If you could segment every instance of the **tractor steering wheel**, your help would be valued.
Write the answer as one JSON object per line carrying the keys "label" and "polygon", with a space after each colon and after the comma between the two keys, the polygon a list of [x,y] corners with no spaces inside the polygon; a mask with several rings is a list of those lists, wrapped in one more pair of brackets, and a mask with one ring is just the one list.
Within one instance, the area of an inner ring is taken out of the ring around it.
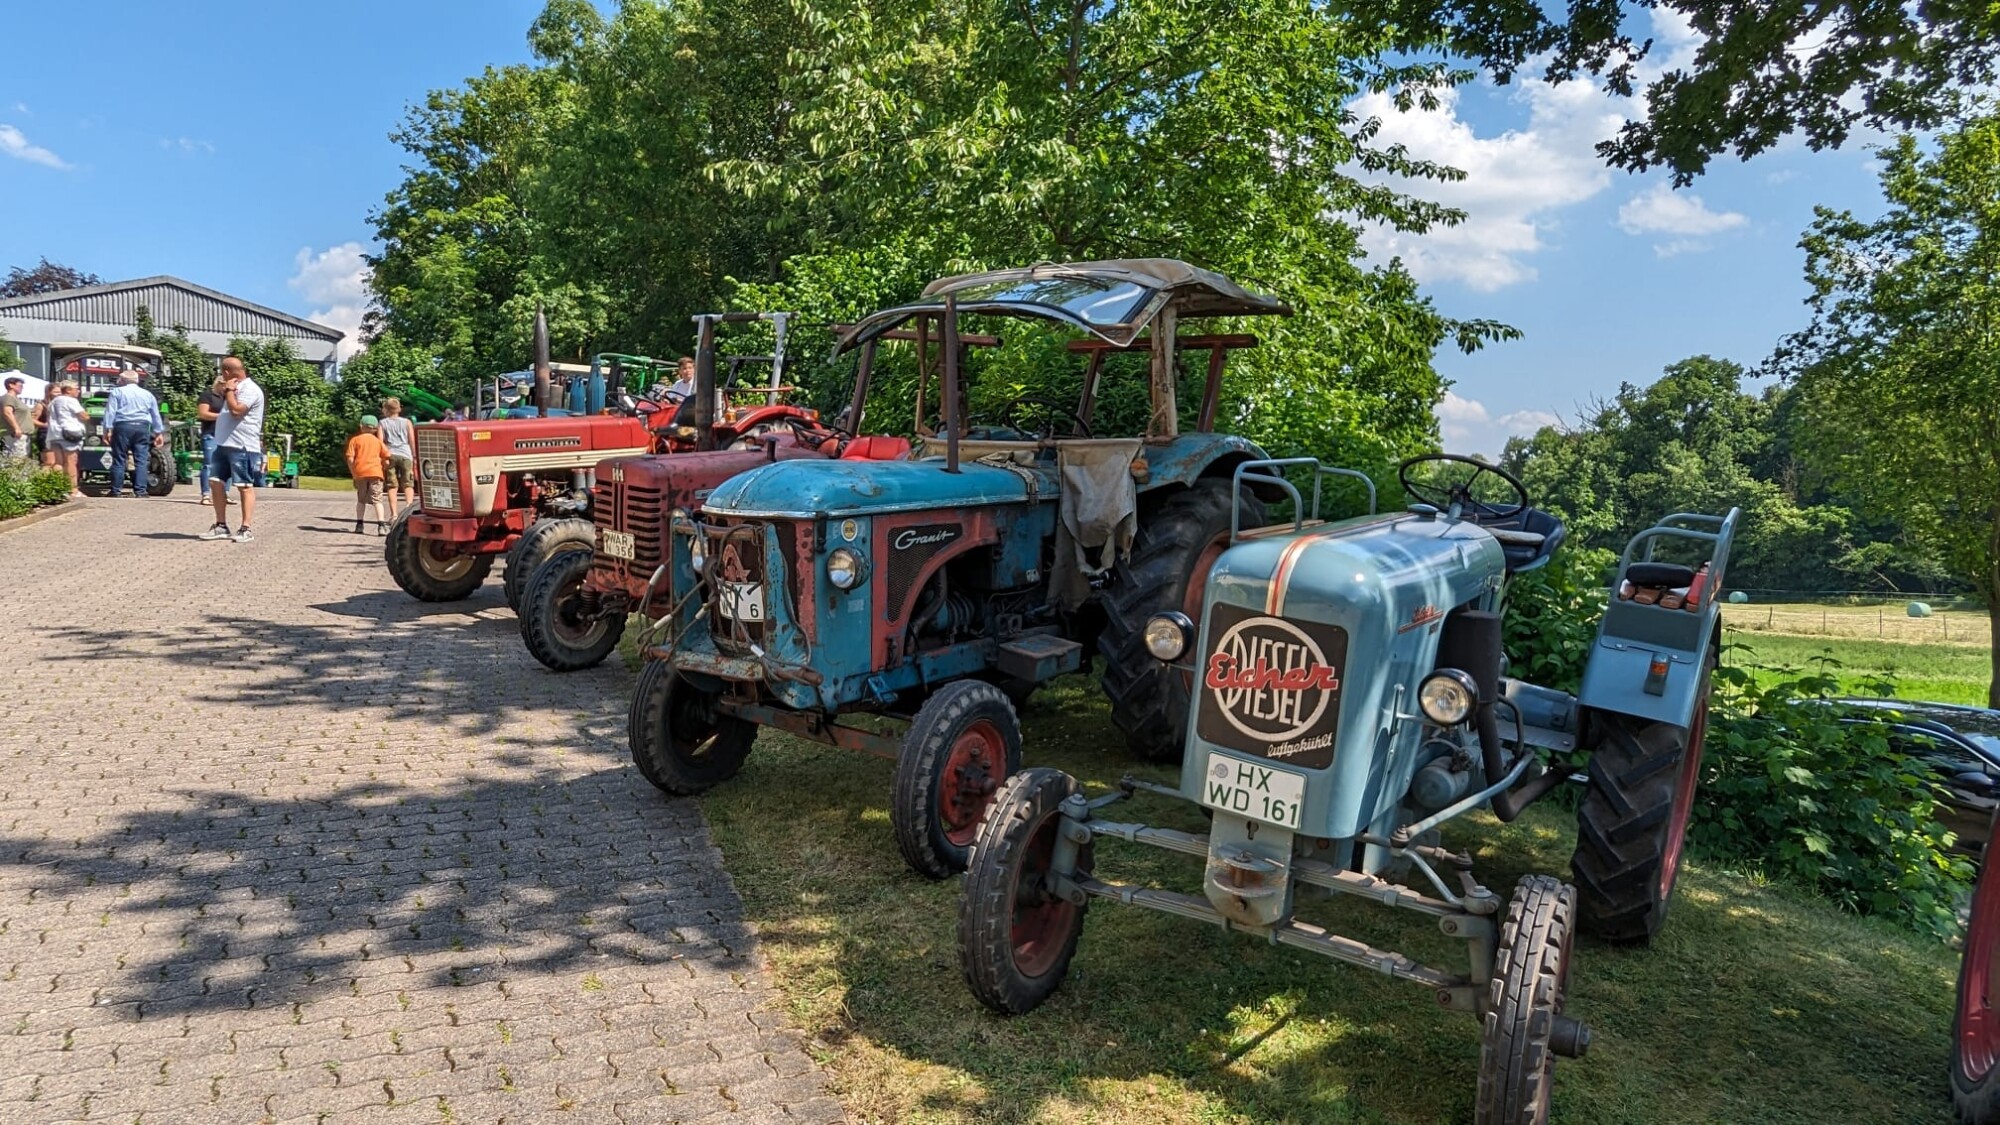
{"label": "tractor steering wheel", "polygon": [[[1054,440],[1056,425],[1059,417],[1067,418],[1073,425],[1072,433],[1083,438],[1093,437],[1089,426],[1074,410],[1052,399],[1039,396],[1027,395],[1011,399],[995,412],[996,424],[1021,433],[1036,433],[1038,441]],[[1026,406],[1040,407],[1042,427],[1037,431],[1029,430],[1018,424],[1020,409]]]}
{"label": "tractor steering wheel", "polygon": [[[1473,520],[1505,520],[1519,515],[1529,507],[1528,493],[1517,477],[1502,468],[1477,459],[1460,455],[1439,453],[1408,458],[1399,465],[1398,474],[1400,485],[1410,497],[1444,512],[1454,519],[1470,514]],[[1416,466],[1431,463],[1472,466],[1473,472],[1455,480],[1448,473],[1440,483],[1412,480],[1411,470]],[[1495,477],[1512,491],[1514,503],[1510,507],[1479,497],[1472,488],[1486,474]]]}

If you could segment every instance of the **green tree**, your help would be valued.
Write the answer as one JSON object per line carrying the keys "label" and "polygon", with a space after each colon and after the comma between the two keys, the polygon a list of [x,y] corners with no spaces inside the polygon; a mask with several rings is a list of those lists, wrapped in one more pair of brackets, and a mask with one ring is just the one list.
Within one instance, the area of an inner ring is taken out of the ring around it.
{"label": "green tree", "polygon": [[147,305],[139,305],[135,312],[135,331],[128,336],[128,343],[157,350],[162,353],[166,368],[167,405],[177,418],[192,418],[195,397],[211,382],[216,370],[216,362],[192,341],[185,325],[176,325],[168,331],[160,331]]}
{"label": "green tree", "polygon": [[434,355],[405,341],[392,331],[378,336],[370,346],[343,365],[328,401],[328,412],[347,421],[357,420],[361,414],[378,412],[382,398],[399,395],[412,386],[447,397],[451,390],[440,370],[441,364]]}
{"label": "green tree", "polygon": [[1655,44],[1632,37],[1627,24],[1656,11],[1685,22],[1697,41],[1690,61],[1655,77],[1644,90],[1645,110],[1598,149],[1611,165],[1636,171],[1664,165],[1682,185],[1701,173],[1713,156],[1730,151],[1747,160],[1797,132],[1814,149],[1842,145],[1858,125],[1878,129],[1927,128],[1946,120],[1962,91],[1980,89],[2000,77],[2000,6],[1988,0],[1646,0],[1572,0],[1564,6],[1536,0],[1418,0],[1414,3],[1334,5],[1351,16],[1393,21],[1404,50],[1443,49],[1459,57],[1479,60],[1502,83],[1530,67],[1556,82],[1594,75],[1610,93],[1633,94],[1639,61]]}
{"label": "green tree", "polygon": [[20,369],[22,362],[18,353],[8,341],[4,332],[0,332],[0,370],[16,370]]}
{"label": "green tree", "polygon": [[[1969,119],[1926,146],[1907,136],[1881,150],[1888,213],[1873,221],[1822,208],[1803,240],[1813,322],[1778,348],[1772,366],[1793,378],[1817,438],[1810,446],[1811,458],[1852,492],[1865,509],[1896,520],[1914,537],[1934,545],[1939,556],[1991,606],[2000,592],[2000,115]],[[2000,643],[1990,701],[2000,707]]]}

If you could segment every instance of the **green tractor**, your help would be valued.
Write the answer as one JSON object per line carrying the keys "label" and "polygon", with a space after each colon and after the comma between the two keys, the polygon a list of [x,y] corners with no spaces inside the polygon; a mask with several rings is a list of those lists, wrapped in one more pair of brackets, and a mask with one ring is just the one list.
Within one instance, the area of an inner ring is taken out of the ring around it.
{"label": "green tractor", "polygon": [[[140,385],[159,400],[162,417],[169,430],[153,447],[149,468],[147,494],[156,497],[168,496],[178,482],[195,480],[202,458],[199,429],[186,421],[172,419],[162,383],[167,371],[162,353],[154,349],[123,344],[59,343],[50,345],[52,378],[56,381],[76,381],[88,420],[86,435],[78,460],[80,489],[91,496],[109,493],[113,466],[110,436],[101,426],[107,398],[123,371],[130,369],[140,372]],[[127,477],[137,469],[128,459]]]}

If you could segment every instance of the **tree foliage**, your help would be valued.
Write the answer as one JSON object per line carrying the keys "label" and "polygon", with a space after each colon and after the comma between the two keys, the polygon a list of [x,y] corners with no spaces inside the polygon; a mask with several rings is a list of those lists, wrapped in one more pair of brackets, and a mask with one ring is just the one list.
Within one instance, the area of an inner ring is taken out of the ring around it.
{"label": "tree foliage", "polygon": [[1644,87],[1645,112],[1598,148],[1612,166],[1638,171],[1664,165],[1682,185],[1702,172],[1712,157],[1730,151],[1747,160],[1798,132],[1812,149],[1840,146],[1858,126],[1891,131],[1934,127],[1949,118],[1961,93],[1991,84],[2000,73],[2000,6],[1984,0],[1819,0],[1571,0],[1565,7],[1536,0],[1421,0],[1393,5],[1352,3],[1336,7],[1396,20],[1405,49],[1442,48],[1460,57],[1478,59],[1501,82],[1531,68],[1555,82],[1594,76],[1608,92],[1632,95],[1653,40],[1633,38],[1628,25],[1655,11],[1686,24],[1697,40],[1691,60],[1651,79]]}
{"label": "tree foliage", "polygon": [[[1936,550],[1954,574],[1969,582],[1990,606],[2000,591],[2000,115],[1971,118],[1927,147],[1906,136],[1882,150],[1881,181],[1889,211],[1873,221],[1822,208],[1803,240],[1813,322],[1781,345],[1771,365],[1795,381],[1801,411],[1822,439],[1811,443],[1807,458],[1852,491],[1864,508],[1895,520]],[[2000,706],[1999,663],[1991,701]]]}
{"label": "tree foliage", "polygon": [[0,299],[28,296],[93,285],[102,284],[102,279],[97,275],[52,262],[47,257],[43,257],[32,267],[13,266],[0,281]]}

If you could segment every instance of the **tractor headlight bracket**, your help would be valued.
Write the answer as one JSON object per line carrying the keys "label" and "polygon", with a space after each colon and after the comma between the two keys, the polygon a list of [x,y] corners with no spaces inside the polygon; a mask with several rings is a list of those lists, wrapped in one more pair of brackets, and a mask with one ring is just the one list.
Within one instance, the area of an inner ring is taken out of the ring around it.
{"label": "tractor headlight bracket", "polygon": [[1181,658],[1194,644],[1195,628],[1190,619],[1182,613],[1171,611],[1151,616],[1144,627],[1143,640],[1150,654],[1157,660],[1170,663]]}
{"label": "tractor headlight bracket", "polygon": [[1470,718],[1478,702],[1479,694],[1477,684],[1468,673],[1454,668],[1437,669],[1422,681],[1418,695],[1419,706],[1427,719],[1441,727],[1454,727],[1462,724]]}

